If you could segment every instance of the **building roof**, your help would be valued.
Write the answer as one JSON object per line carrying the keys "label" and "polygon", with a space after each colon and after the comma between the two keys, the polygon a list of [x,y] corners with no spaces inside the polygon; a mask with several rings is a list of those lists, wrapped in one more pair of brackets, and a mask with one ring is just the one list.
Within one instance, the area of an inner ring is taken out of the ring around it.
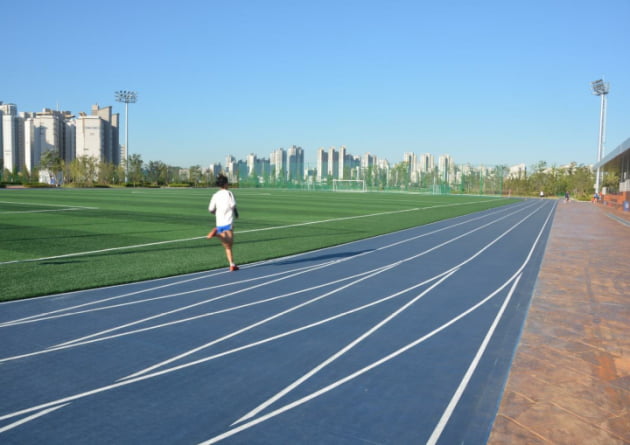
{"label": "building roof", "polygon": [[621,156],[626,152],[630,150],[630,137],[621,144],[609,153],[599,162],[595,164],[594,168],[600,168],[614,161]]}

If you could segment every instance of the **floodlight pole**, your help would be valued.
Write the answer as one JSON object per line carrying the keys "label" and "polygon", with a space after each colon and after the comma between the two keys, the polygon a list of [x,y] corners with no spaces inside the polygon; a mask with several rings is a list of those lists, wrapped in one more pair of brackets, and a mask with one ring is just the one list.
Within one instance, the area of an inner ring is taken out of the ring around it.
{"label": "floodlight pole", "polygon": [[136,103],[137,99],[137,92],[124,90],[120,90],[115,92],[117,102],[125,103],[125,181],[128,182],[128,159],[129,155],[128,140],[128,103]]}
{"label": "floodlight pole", "polygon": [[603,79],[592,82],[593,94],[597,95],[601,97],[600,116],[599,138],[598,145],[597,161],[598,165],[596,173],[596,177],[595,192],[599,194],[600,188],[601,168],[599,164],[603,156],[603,150],[605,135],[606,99],[609,89],[609,84],[603,81]]}

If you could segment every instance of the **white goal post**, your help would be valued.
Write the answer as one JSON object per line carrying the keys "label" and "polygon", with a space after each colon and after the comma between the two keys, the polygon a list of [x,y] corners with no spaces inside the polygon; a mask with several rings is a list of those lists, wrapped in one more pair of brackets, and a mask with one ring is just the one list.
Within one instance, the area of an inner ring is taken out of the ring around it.
{"label": "white goal post", "polygon": [[333,191],[338,192],[366,192],[367,190],[365,180],[347,180],[333,179]]}

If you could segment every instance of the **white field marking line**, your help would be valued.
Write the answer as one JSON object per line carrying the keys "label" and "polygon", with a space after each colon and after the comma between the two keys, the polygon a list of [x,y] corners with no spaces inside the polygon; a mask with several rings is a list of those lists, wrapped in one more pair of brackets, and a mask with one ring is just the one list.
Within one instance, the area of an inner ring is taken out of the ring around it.
{"label": "white field marking line", "polygon": [[[32,323],[57,318],[113,308],[135,303],[134,302],[116,305],[104,306],[87,310],[58,314],[62,312],[80,309],[80,308],[135,295],[152,292],[158,290],[202,279],[211,278],[221,274],[230,273],[226,271],[220,271],[215,273],[210,273],[187,279],[153,287],[139,290],[99,300],[81,304],[44,313],[33,315],[19,319],[0,323],[0,328],[10,326],[27,323]],[[294,269],[238,281],[230,283],[219,284],[211,287],[195,290],[201,291],[227,287],[260,280],[314,267],[315,266],[307,266]],[[143,300],[138,300],[138,302],[147,302],[181,295],[195,291],[184,292],[169,294],[165,296],[154,297]]]}
{"label": "white field marking line", "polygon": [[401,291],[395,293],[383,298],[335,315],[292,330],[226,351],[199,359],[195,361],[176,366],[128,380],[120,381],[116,383],[54,401],[0,416],[0,421],[34,411],[40,410],[52,406],[86,397],[137,382],[146,380],[164,375],[201,364],[248,349],[286,337],[327,323],[393,299],[423,285],[425,285],[446,274],[443,273]]}
{"label": "white field marking line", "polygon": [[52,407],[41,411],[32,415],[1,428],[0,429],[0,434],[6,431],[10,430],[28,422],[55,411],[70,404],[68,403]]}
{"label": "white field marking line", "polygon": [[[237,290],[212,298],[164,312],[159,313],[148,317],[100,331],[86,336],[56,345],[53,347],[63,346],[77,342],[81,342],[95,337],[149,321],[196,307],[216,301],[224,299],[229,297],[235,295],[278,282],[304,274],[320,268],[324,268],[339,261],[334,261],[289,274],[285,276]],[[197,289],[185,292],[184,294],[193,293],[212,289],[212,286],[204,289]]]}
{"label": "white field marking line", "polygon": [[119,380],[123,380],[136,377],[145,374],[200,351],[214,345],[236,336],[297,310],[323,299],[335,294],[356,284],[371,278],[399,265],[399,263],[394,263],[380,268],[362,277],[299,304],[293,306],[283,311],[278,312],[270,316],[223,336],[180,354],[136,372]]}
{"label": "white field marking line", "polygon": [[0,214],[21,214],[40,213],[59,212],[72,211],[76,211],[85,210],[82,208],[63,208],[65,209],[61,209],[39,210],[35,210],[13,211],[0,211]]}
{"label": "white field marking line", "polygon": [[21,205],[26,206],[43,206],[54,207],[73,208],[84,209],[95,210],[99,207],[93,207],[81,206],[61,204],[38,203],[23,202],[0,201],[0,203],[11,204]]}
{"label": "white field marking line", "polygon": [[486,334],[479,348],[451,399],[431,435],[426,443],[428,445],[436,445],[438,440],[456,407],[464,391],[467,387],[495,331],[498,324],[501,319],[522,276],[520,273],[514,280],[511,288]]}
{"label": "white field marking line", "polygon": [[33,352],[0,359],[0,363],[11,361],[19,359],[71,348],[104,341],[135,334],[170,326],[200,319],[245,308],[250,307],[291,296],[329,286],[361,276],[366,275],[372,271],[368,271],[326,283],[277,296],[241,305],[202,314],[186,318],[147,327],[124,332],[112,335],[84,341],[82,342],[75,342],[62,346],[56,346]]}
{"label": "white field marking line", "polygon": [[[448,271],[449,275],[396,311],[345,347],[343,348],[328,359],[300,378],[260,405],[232,424],[234,425],[255,416],[261,411],[291,391],[325,367],[369,336],[377,329],[388,322],[400,313],[408,308],[426,293],[453,273],[468,263],[488,249],[538,211],[540,207],[527,216],[480,249],[473,255]],[[419,257],[425,253],[421,253],[415,257]],[[414,257],[412,257],[402,261],[406,261]],[[471,233],[478,229],[473,229]]]}
{"label": "white field marking line", "polygon": [[451,269],[441,278],[415,297],[403,305],[366,331],[354,340],[342,348],[305,374],[267,400],[262,403],[230,425],[231,426],[241,423],[253,417],[292,391],[327,366],[348,352],[356,346],[410,307],[431,291],[453,275],[459,269]]}
{"label": "white field marking line", "polygon": [[[551,212],[542,227],[537,238],[533,244],[529,254],[517,272],[499,288],[483,300],[478,303],[435,330],[374,363],[299,400],[251,421],[212,439],[204,443],[215,443],[221,440],[285,412],[324,394],[337,387],[394,358],[435,335],[487,302],[502,290],[520,274],[529,261],[546,225],[551,217]],[[0,421],[17,416],[86,397],[124,386],[164,375],[204,363],[227,354],[227,352],[215,355],[139,377],[98,388],[61,399],[0,416]],[[258,345],[290,334],[286,333],[253,344]],[[249,345],[238,348],[233,351],[246,349]],[[338,318],[343,314],[339,314],[327,320]],[[379,303],[373,302],[364,307],[372,306]],[[324,323],[321,321],[308,326],[318,325]],[[307,329],[303,327],[290,332]]]}
{"label": "white field marking line", "polygon": [[[267,414],[243,424],[222,434],[200,443],[200,445],[210,445],[254,426],[288,411],[324,394],[389,361],[401,354],[427,340],[469,314],[480,307],[499,293],[510,283],[516,280],[520,280],[522,272],[531,259],[532,255],[553,212],[554,207],[547,217],[530,249],[529,253],[517,271],[501,286],[492,293],[482,300],[446,323],[426,335],[371,364],[329,385],[302,398],[281,407]],[[507,298],[510,298],[516,286],[512,286],[511,290]]]}
{"label": "white field marking line", "polygon": [[[241,234],[298,227],[317,224],[336,222],[340,221],[378,216],[388,215],[433,209],[440,207],[450,207],[475,204],[485,202],[489,200],[484,200],[467,203],[462,203],[439,205],[435,206],[406,209],[395,211],[353,216],[315,221],[311,221],[302,223],[239,231],[236,233]],[[207,238],[204,236],[190,238],[161,241],[157,242],[109,248],[91,251],[77,252],[47,257],[15,260],[0,262],[0,266],[10,264],[44,261],[64,258],[97,254],[121,250],[148,247],[173,243],[186,242]]]}

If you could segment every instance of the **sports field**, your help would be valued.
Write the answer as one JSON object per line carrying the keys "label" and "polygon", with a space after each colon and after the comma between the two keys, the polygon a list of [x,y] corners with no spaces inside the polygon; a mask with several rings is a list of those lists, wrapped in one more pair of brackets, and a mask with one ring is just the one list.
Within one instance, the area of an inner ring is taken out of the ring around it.
{"label": "sports field", "polygon": [[[10,300],[226,267],[225,253],[217,239],[208,240],[204,237],[214,224],[214,217],[206,211],[210,197],[215,189],[0,189],[0,273],[2,277],[0,300]],[[233,189],[238,203],[240,218],[235,225],[235,261],[243,264],[348,242],[511,203],[513,199],[473,196],[428,195],[399,193],[344,193],[259,189]]]}

